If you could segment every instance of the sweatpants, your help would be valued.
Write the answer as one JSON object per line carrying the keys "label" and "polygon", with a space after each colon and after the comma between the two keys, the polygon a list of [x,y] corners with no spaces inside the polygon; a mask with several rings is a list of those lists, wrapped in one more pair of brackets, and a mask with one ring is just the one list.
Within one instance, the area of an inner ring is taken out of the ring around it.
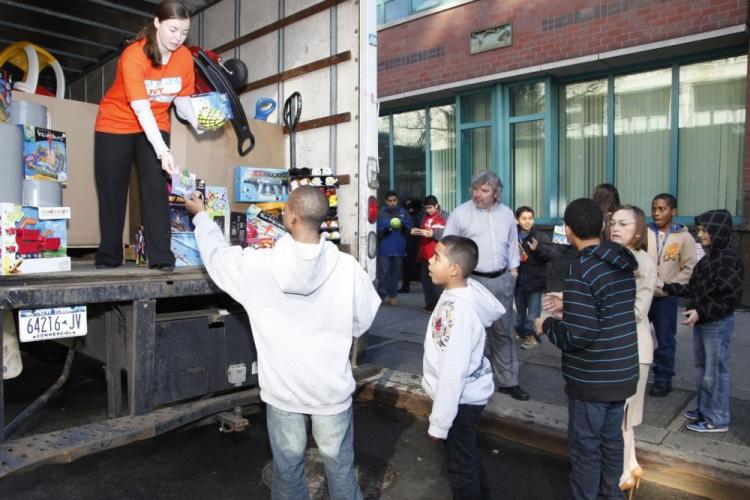
{"label": "sweatpants", "polygon": [[[171,231],[170,227],[167,182],[168,177],[161,168],[161,163],[144,133],[128,134],[116,134],[95,132],[95,178],[99,210],[100,243],[95,261],[97,265],[116,266],[121,265],[123,258],[123,247],[122,234],[125,220],[129,183],[133,159],[135,159],[139,176],[140,198],[147,257],[150,267],[174,266],[175,258],[170,248]],[[169,134],[162,131],[165,142],[169,146]]]}

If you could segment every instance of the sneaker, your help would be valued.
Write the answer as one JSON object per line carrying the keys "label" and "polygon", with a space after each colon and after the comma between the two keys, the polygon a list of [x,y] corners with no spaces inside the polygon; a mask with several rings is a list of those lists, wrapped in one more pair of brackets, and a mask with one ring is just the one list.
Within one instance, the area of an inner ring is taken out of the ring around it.
{"label": "sneaker", "polygon": [[525,350],[529,350],[533,349],[538,348],[541,344],[537,338],[533,335],[527,337],[520,347]]}
{"label": "sneaker", "polygon": [[695,409],[696,410],[685,410],[682,415],[685,418],[693,422],[695,422],[703,420],[703,418],[699,410]]}
{"label": "sneaker", "polygon": [[514,399],[522,401],[526,401],[530,399],[529,394],[522,389],[519,385],[508,387],[498,387],[496,391],[507,394],[514,398]]}
{"label": "sneaker", "polygon": [[398,306],[398,302],[396,298],[394,297],[388,299],[388,303],[392,306]]}
{"label": "sneaker", "polygon": [[513,340],[517,342],[522,342],[526,339],[524,337],[520,335],[517,331],[514,330],[512,336]]}
{"label": "sneaker", "polygon": [[713,425],[708,423],[704,420],[687,424],[687,429],[697,432],[704,433],[723,433],[728,432],[728,426],[721,427],[717,427]]}
{"label": "sneaker", "polygon": [[666,397],[670,393],[672,389],[671,384],[667,385],[660,385],[654,384],[651,388],[649,392],[650,395],[656,397]]}
{"label": "sneaker", "polygon": [[433,309],[426,308],[422,308],[421,311],[422,313],[426,314],[431,315],[433,311]]}

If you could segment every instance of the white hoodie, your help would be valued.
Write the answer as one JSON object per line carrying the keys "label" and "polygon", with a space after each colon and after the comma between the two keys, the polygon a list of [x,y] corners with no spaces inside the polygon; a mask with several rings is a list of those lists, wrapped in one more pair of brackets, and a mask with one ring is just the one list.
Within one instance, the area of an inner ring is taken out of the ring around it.
{"label": "white hoodie", "polygon": [[244,307],[248,314],[258,355],[259,382],[262,400],[284,411],[296,413],[330,415],[342,412],[350,406],[355,385],[349,360],[352,338],[362,335],[371,325],[381,301],[366,273],[354,258],[339,251],[332,243],[323,241],[318,244],[296,243],[289,234],[281,238],[273,249],[253,250],[228,245],[219,227],[210,220],[206,211],[194,216],[195,234],[203,262],[209,274],[216,284]]}
{"label": "white hoodie", "polygon": [[465,288],[444,290],[430,318],[424,345],[423,374],[422,387],[433,400],[432,411],[429,420],[429,434],[438,438],[446,439],[458,410],[458,404],[485,405],[494,391],[494,383],[490,362],[484,355],[486,329],[504,314],[504,307],[482,284],[470,278]]}

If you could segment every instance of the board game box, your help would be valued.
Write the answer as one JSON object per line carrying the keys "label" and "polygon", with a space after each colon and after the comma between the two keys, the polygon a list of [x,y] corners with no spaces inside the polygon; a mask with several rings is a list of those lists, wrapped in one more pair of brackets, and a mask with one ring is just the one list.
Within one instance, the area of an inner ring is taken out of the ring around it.
{"label": "board game box", "polygon": [[0,260],[2,264],[2,275],[15,274],[27,274],[45,272],[69,271],[71,267],[70,258],[66,255],[67,247],[67,221],[70,217],[70,207],[47,207],[43,208],[29,207],[8,203],[0,203]]}
{"label": "board game box", "polygon": [[33,126],[24,126],[24,145],[23,150],[24,160],[24,175],[26,179],[47,180],[59,182],[63,184],[67,184],[67,164],[66,133]]}

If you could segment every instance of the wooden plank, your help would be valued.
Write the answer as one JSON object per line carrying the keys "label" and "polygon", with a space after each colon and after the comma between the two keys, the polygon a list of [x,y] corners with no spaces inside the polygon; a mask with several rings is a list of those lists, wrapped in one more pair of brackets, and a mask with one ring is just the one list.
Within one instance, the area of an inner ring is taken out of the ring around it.
{"label": "wooden plank", "polygon": [[[334,125],[351,121],[351,114],[347,112],[334,115],[330,115],[325,117],[299,122],[295,130],[297,132]],[[284,126],[284,135],[289,134],[289,129]]]}
{"label": "wooden plank", "polygon": [[290,25],[318,13],[350,0],[326,0],[283,18],[215,48],[212,51],[220,54],[245,44],[251,41]]}
{"label": "wooden plank", "polygon": [[351,60],[351,52],[347,51],[331,56],[294,68],[276,74],[247,84],[240,89],[238,93],[240,94],[265,87],[273,84],[293,78],[346,61]]}

